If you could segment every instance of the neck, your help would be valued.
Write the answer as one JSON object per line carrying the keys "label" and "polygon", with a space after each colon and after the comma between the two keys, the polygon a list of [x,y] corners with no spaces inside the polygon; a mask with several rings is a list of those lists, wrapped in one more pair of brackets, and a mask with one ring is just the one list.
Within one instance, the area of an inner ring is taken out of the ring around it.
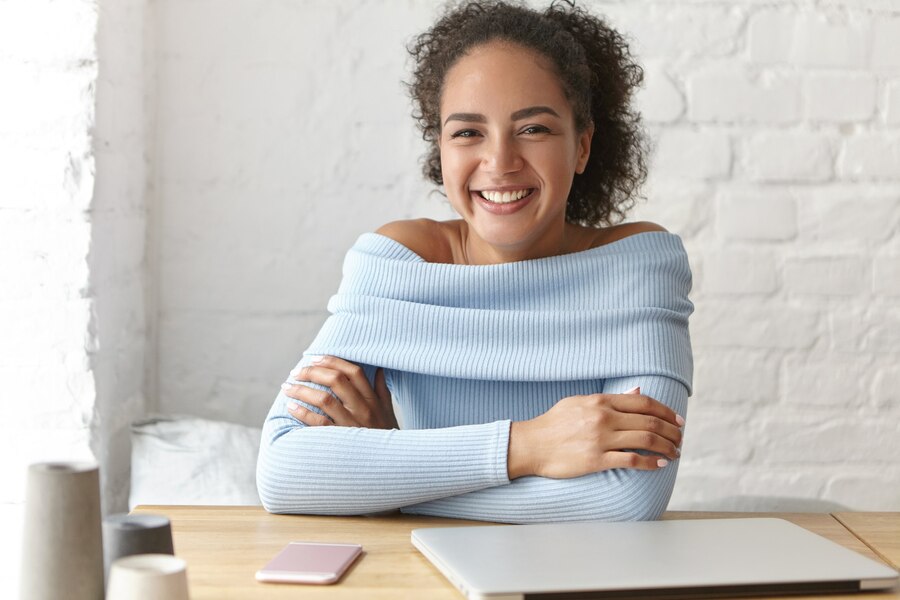
{"label": "neck", "polygon": [[492,245],[481,238],[463,222],[460,231],[460,241],[461,255],[457,261],[463,264],[478,265],[498,264],[543,258],[567,254],[575,250],[576,231],[577,227],[565,222],[554,232],[548,232],[537,243],[525,242],[519,244],[504,246]]}

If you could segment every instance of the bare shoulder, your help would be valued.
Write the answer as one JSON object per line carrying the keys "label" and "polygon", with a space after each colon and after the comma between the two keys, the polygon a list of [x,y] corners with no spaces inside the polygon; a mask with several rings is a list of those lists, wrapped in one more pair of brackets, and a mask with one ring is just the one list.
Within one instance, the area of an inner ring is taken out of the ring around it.
{"label": "bare shoulder", "polygon": [[388,237],[410,249],[428,262],[452,262],[449,241],[448,223],[440,222],[423,218],[390,222],[379,228],[376,233]]}
{"label": "bare shoulder", "polygon": [[655,223],[647,221],[639,221],[641,222],[624,223],[599,230],[593,240],[592,247],[597,247],[617,241],[621,240],[636,234],[650,232],[668,232],[665,228]]}
{"label": "bare shoulder", "polygon": [[624,223],[617,226],[617,228],[623,232],[622,237],[627,237],[638,233],[653,232],[668,232],[665,228],[658,224],[647,221],[638,221],[640,222],[628,223]]}

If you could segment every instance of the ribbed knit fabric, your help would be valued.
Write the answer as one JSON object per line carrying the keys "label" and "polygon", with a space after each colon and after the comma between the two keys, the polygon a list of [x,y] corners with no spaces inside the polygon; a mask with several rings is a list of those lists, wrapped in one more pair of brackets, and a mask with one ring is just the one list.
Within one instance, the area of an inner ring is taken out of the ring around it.
{"label": "ribbed knit fabric", "polygon": [[379,234],[363,234],[347,255],[340,289],[328,304],[331,315],[299,364],[304,367],[317,355],[334,355],[363,365],[371,382],[377,367],[383,367],[404,428],[392,431],[337,427],[305,427],[286,412],[287,397],[279,393],[265,423],[257,473],[259,494],[267,510],[280,513],[359,514],[402,507],[405,512],[510,522],[598,519],[654,519],[665,510],[675,479],[677,462],[653,472],[618,469],[561,481],[529,476],[509,482],[506,469],[510,421],[534,418],[568,395],[624,392],[636,386],[684,416],[691,384],[692,364],[687,322],[693,307],[687,296],[692,282],[687,258],[678,236],[661,232],[640,233],[598,248],[572,254],[506,264],[476,266],[429,263],[404,246]]}

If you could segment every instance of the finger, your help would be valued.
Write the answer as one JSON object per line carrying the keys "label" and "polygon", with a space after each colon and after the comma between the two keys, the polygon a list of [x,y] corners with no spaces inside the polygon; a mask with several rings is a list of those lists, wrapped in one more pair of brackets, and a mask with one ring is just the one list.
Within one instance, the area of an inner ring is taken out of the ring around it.
{"label": "finger", "polygon": [[637,394],[620,394],[611,396],[612,399],[611,406],[618,411],[623,412],[642,414],[654,416],[665,420],[679,427],[679,417],[673,410],[649,396]]}
{"label": "finger", "polygon": [[332,387],[339,397],[343,400],[345,394],[352,393],[355,398],[376,398],[376,394],[367,378],[363,369],[357,364],[332,356],[323,356],[316,359],[311,366],[305,368],[301,373],[318,373],[318,369],[329,369],[331,373],[322,373],[323,377],[331,377],[343,386],[343,395],[329,383],[313,382]]}
{"label": "finger", "polygon": [[293,399],[299,399],[298,390],[307,386],[298,385],[285,382],[281,386],[281,392],[286,396]]}
{"label": "finger", "polygon": [[669,466],[669,461],[656,456],[646,456],[632,452],[612,451],[604,453],[602,461],[604,469],[624,468],[642,470],[657,470]]}
{"label": "finger", "polygon": [[346,377],[356,390],[357,394],[361,397],[366,398],[375,398],[376,396],[372,387],[362,367],[355,363],[332,356],[322,356],[315,364],[318,366],[323,366],[340,372]]}
{"label": "finger", "polygon": [[295,403],[291,402],[286,405],[289,414],[295,418],[308,426],[330,426],[335,423],[328,417],[309,410]]}
{"label": "finger", "polygon": [[343,403],[345,407],[352,411],[354,407],[358,407],[365,400],[346,374],[339,370],[323,366],[308,366],[301,368],[296,374],[297,381],[314,383],[321,386],[329,388]]}
{"label": "finger", "polygon": [[677,447],[681,446],[683,435],[682,430],[674,424],[654,416],[630,413],[620,413],[619,417],[614,424],[614,428],[618,431],[625,431],[648,432],[655,433],[669,441]]}
{"label": "finger", "polygon": [[629,449],[630,450],[643,450],[653,452],[667,457],[673,460],[680,456],[680,450],[670,441],[654,433],[643,431],[627,431],[623,432],[618,432],[610,437],[611,447],[617,450]]}
{"label": "finger", "polygon": [[343,425],[351,425],[354,421],[351,414],[343,405],[342,402],[326,391],[312,388],[302,385],[292,386],[290,397],[300,400],[319,409],[336,424]]}

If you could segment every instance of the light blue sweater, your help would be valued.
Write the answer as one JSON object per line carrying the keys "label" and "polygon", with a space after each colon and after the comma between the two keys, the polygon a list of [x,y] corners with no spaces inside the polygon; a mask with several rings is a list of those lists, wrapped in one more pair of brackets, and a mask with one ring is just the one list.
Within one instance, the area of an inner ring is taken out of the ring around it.
{"label": "light blue sweater", "polygon": [[641,233],[598,248],[572,254],[506,264],[476,266],[429,263],[403,245],[379,234],[363,234],[347,255],[340,289],[327,306],[332,314],[298,365],[306,366],[314,356],[329,354],[362,364],[371,382],[378,367],[383,367],[403,428],[399,430],[305,426],[286,412],[287,397],[279,392],[264,426],[257,472],[259,496],[267,510],[278,513],[361,514],[398,508],[411,513],[508,522],[655,519],[665,510],[675,481],[677,461],[658,471],[611,470],[571,479],[524,477],[511,482],[506,475],[510,422],[539,416],[565,396],[596,393],[622,393],[636,386],[684,416],[691,384],[692,362],[688,331],[690,270],[680,238],[667,232]]}

